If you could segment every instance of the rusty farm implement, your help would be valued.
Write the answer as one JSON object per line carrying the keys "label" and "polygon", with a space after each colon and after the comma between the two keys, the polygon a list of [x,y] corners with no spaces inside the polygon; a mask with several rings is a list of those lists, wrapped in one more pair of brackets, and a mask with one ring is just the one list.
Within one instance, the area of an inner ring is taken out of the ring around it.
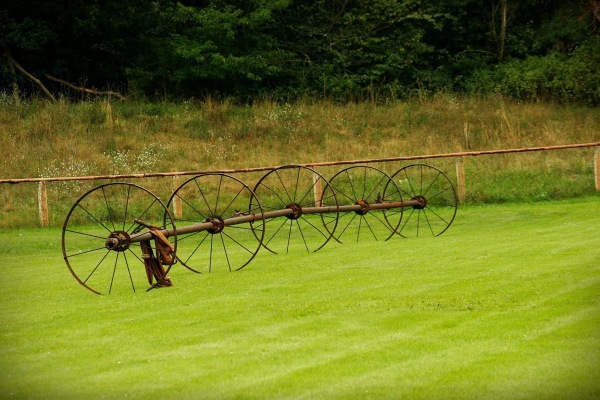
{"label": "rusty farm implement", "polygon": [[80,284],[94,293],[104,294],[119,290],[133,290],[171,286],[170,272],[176,263],[198,274],[220,270],[234,271],[245,267],[256,255],[261,248],[272,253],[285,253],[294,249],[309,252],[317,251],[332,240],[340,243],[362,239],[387,240],[394,237],[438,236],[447,230],[454,220],[458,201],[453,184],[443,172],[429,165],[418,164],[405,167],[391,175],[371,166],[356,165],[343,169],[328,180],[315,170],[304,166],[285,166],[270,170],[252,187],[231,175],[218,173],[202,174],[192,177],[179,186],[166,203],[148,190],[132,183],[110,183],[98,186],[84,194],[71,208],[63,225],[62,236],[63,257],[71,273]]}

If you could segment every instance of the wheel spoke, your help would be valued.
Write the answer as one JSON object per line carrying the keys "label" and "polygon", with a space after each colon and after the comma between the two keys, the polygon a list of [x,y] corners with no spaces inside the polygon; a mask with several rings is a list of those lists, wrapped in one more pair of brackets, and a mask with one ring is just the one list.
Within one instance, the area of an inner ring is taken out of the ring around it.
{"label": "wheel spoke", "polygon": [[[295,220],[296,223],[301,237],[304,244],[305,248],[307,252],[310,252],[307,242],[301,227],[299,221],[300,220]],[[289,247],[289,242],[288,245]],[[292,225],[291,223],[290,225]]]}
{"label": "wheel spoke", "polygon": [[104,255],[93,269],[88,276],[83,282],[85,284],[97,270],[98,268],[110,253],[111,252],[107,251],[106,252]]}
{"label": "wheel spoke", "polygon": [[200,186],[198,182],[198,178],[194,178],[193,180],[198,190],[198,192],[200,195],[208,210],[208,214],[209,216],[214,215],[214,211],[211,208],[211,206],[209,202],[206,198],[201,187]]}

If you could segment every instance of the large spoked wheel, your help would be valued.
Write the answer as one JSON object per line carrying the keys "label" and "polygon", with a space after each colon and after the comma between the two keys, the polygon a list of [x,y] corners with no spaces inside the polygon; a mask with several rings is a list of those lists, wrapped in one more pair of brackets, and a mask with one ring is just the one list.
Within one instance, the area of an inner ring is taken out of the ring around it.
{"label": "large spoked wheel", "polygon": [[352,166],[339,172],[331,178],[329,182],[336,194],[339,205],[360,205],[361,209],[354,211],[348,211],[340,210],[338,226],[334,238],[339,241],[355,239],[358,243],[360,238],[368,238],[380,241],[389,240],[397,230],[401,222],[403,209],[399,207],[379,210],[371,207],[388,202],[402,202],[402,197],[398,188],[393,182],[388,174],[376,168],[368,166]]}
{"label": "large spoked wheel", "polygon": [[[254,191],[261,202],[265,215],[265,224],[266,230],[263,242],[264,247],[273,253],[286,253],[295,249],[313,252],[322,248],[331,238],[336,228],[338,219],[337,202],[336,196],[325,178],[316,171],[310,168],[301,166],[284,166],[273,170],[264,175],[255,186]],[[269,217],[275,212],[280,210],[288,210],[288,214],[283,216]],[[322,212],[324,208],[328,208],[328,212]]]}
{"label": "large spoked wheel", "polygon": [[437,168],[423,164],[416,164],[402,168],[392,176],[392,182],[396,184],[402,195],[404,201],[413,200],[418,201],[417,205],[410,206],[404,212],[404,216],[398,232],[402,237],[438,236],[445,232],[451,225],[455,217],[458,203],[458,199],[453,185],[449,178]]}
{"label": "large spoked wheel", "polygon": [[[183,183],[173,194],[168,202],[168,208],[175,208],[175,220],[180,231],[179,236],[178,259],[182,265],[194,272],[235,271],[243,268],[253,259],[259,250],[264,234],[264,222],[261,217],[262,208],[253,191],[242,181],[226,174],[204,174],[192,178]],[[193,227],[200,224],[204,227],[200,230]],[[253,215],[257,217],[251,221]]]}
{"label": "large spoked wheel", "polygon": [[[149,191],[137,185],[125,183],[109,183],[95,188],[84,194],[72,207],[64,223],[62,233],[62,248],[64,259],[71,273],[79,283],[89,290],[97,294],[104,294],[120,291],[135,291],[150,284],[147,276],[140,243],[135,240],[141,235],[148,235],[149,228],[134,221],[141,220],[147,225],[172,232],[168,238],[176,252],[177,240],[173,218],[163,202]],[[173,262],[163,266],[168,274]]]}

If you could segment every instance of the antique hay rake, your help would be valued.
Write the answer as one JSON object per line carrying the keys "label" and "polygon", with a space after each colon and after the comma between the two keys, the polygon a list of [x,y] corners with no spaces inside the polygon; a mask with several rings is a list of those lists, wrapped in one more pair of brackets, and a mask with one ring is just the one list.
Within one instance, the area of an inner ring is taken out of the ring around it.
{"label": "antique hay rake", "polygon": [[443,172],[429,165],[417,164],[402,168],[390,176],[381,170],[370,166],[356,165],[343,169],[328,180],[310,167],[290,165],[272,169],[259,179],[253,188],[233,176],[221,173],[200,174],[189,179],[179,186],[166,203],[146,189],[132,183],[108,183],[94,188],[78,199],[68,213],[62,229],[62,248],[64,259],[71,273],[79,283],[92,292],[102,294],[120,290],[133,290],[150,285],[148,289],[172,285],[169,273],[177,262],[192,272],[200,273],[221,270],[235,271],[244,268],[262,248],[272,253],[288,252],[294,249],[311,252],[321,249],[332,239],[338,242],[363,239],[387,240],[397,235],[402,237],[437,236],[446,231],[454,220],[458,202],[453,184]]}

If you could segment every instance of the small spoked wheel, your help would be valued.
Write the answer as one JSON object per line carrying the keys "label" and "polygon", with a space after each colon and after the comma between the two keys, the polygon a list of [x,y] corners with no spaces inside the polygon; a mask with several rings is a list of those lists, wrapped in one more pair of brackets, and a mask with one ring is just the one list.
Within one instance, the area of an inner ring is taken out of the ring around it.
{"label": "small spoked wheel", "polygon": [[235,271],[243,268],[254,258],[260,248],[264,233],[264,223],[261,217],[262,208],[253,191],[244,183],[238,179],[228,175],[215,173],[196,176],[188,180],[179,186],[168,201],[168,207],[173,210],[178,229],[178,259],[182,265],[197,273],[221,271]]}
{"label": "small spoked wheel", "polygon": [[361,209],[354,211],[340,211],[338,226],[334,238],[338,241],[368,239],[379,241],[385,241],[392,237],[400,225],[403,210],[401,207],[388,209],[373,209],[374,206],[389,202],[401,202],[402,198],[399,190],[386,173],[376,168],[367,166],[352,166],[339,172],[331,178],[329,182],[336,194],[339,205],[360,205]]}
{"label": "small spoked wheel", "polygon": [[438,236],[445,232],[451,225],[455,217],[458,204],[458,199],[453,185],[449,178],[437,168],[423,164],[416,164],[402,168],[393,175],[390,182],[394,183],[400,191],[404,201],[413,200],[415,204],[405,209],[402,222],[399,227],[398,232],[402,237]]}
{"label": "small spoked wheel", "polygon": [[[126,183],[109,183],[95,188],[84,194],[71,208],[64,223],[62,233],[62,249],[64,259],[71,273],[79,283],[89,290],[97,294],[107,294],[118,291],[135,291],[150,284],[142,254],[157,251],[146,246],[142,251],[141,244],[137,239],[145,236],[152,237],[149,233],[150,227],[171,232],[168,238],[174,250],[172,254],[176,255],[177,239],[174,220],[164,203],[151,192],[137,185]],[[170,262],[162,265],[168,273],[173,264],[174,256]]]}
{"label": "small spoked wheel", "polygon": [[[324,177],[316,171],[308,167],[291,165],[277,168],[264,175],[255,186],[254,191],[261,202],[265,215],[265,234],[262,246],[273,253],[285,253],[295,250],[313,252],[322,248],[331,238],[337,226],[338,216],[336,195]],[[287,210],[288,214],[271,218],[270,215],[281,210]],[[328,212],[322,212],[323,208],[328,208]]]}

